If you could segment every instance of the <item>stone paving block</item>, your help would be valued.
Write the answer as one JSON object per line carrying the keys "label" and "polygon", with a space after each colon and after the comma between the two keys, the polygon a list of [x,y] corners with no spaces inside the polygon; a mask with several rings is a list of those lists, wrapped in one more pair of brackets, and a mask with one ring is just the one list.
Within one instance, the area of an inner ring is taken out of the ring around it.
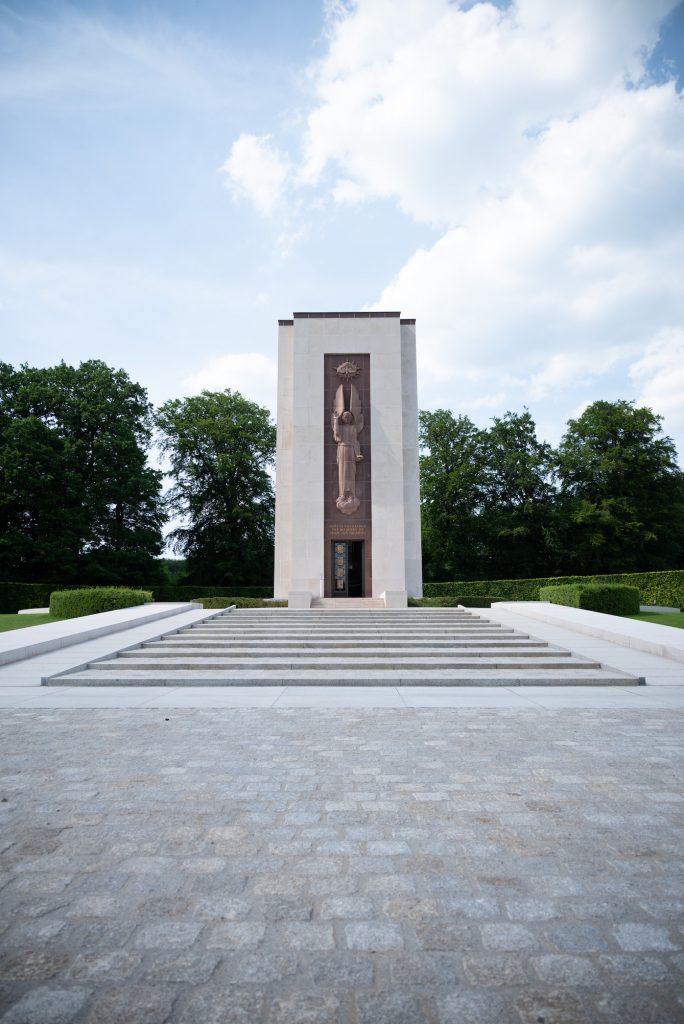
{"label": "stone paving block", "polygon": [[194,943],[202,930],[203,925],[195,922],[186,922],[169,920],[152,924],[145,925],[140,929],[135,937],[134,944],[135,948],[144,949],[186,948]]}
{"label": "stone paving block", "polygon": [[476,955],[466,955],[463,959],[463,970],[470,985],[485,989],[526,985],[529,979],[528,962],[528,957],[516,953],[500,954],[485,953]]}
{"label": "stone paving block", "polygon": [[530,900],[510,900],[506,901],[506,910],[510,918],[515,921],[544,921],[559,917],[559,913],[555,904],[550,901]]}
{"label": "stone paving block", "polygon": [[404,944],[401,928],[393,922],[370,921],[354,922],[344,925],[345,940],[348,948],[373,952],[402,949]]}
{"label": "stone paving block", "polygon": [[429,952],[406,953],[392,959],[389,966],[391,989],[402,990],[410,990],[414,988],[424,988],[434,991],[452,987],[456,982],[461,983],[463,976],[461,955],[453,952]]}
{"label": "stone paving block", "polygon": [[493,993],[483,993],[468,991],[459,991],[436,997],[438,1024],[505,1024],[519,1024],[510,1009],[501,997]]}
{"label": "stone paving block", "polygon": [[282,922],[271,926],[274,930],[274,937],[277,944],[283,948],[297,950],[309,950],[313,951],[333,949],[335,944],[332,925],[298,921],[296,922]]}
{"label": "stone paving block", "polygon": [[534,990],[526,991],[515,1000],[515,1008],[519,1017],[515,1024],[538,1024],[542,1021],[546,1024],[596,1024],[596,1019],[591,1012],[587,1010],[580,997],[574,991],[553,989],[545,992]]}
{"label": "stone paving block", "polygon": [[301,895],[306,886],[306,879],[301,877],[283,876],[276,874],[271,875],[263,875],[255,877],[253,883],[253,890],[255,894],[269,896],[271,895],[288,897]]}
{"label": "stone paving block", "polygon": [[263,1008],[265,1001],[265,992],[251,988],[246,989],[235,986],[198,986],[187,995],[179,998],[176,1013],[176,1024],[254,1024],[262,1019]]}
{"label": "stone paving block", "polygon": [[336,897],[324,899],[321,903],[319,914],[321,920],[342,919],[347,918],[365,920],[372,917],[374,910],[373,900],[359,896],[351,896],[349,897]]}
{"label": "stone paving block", "polygon": [[74,959],[65,973],[65,977],[72,981],[124,981],[137,969],[142,960],[142,955],[133,953],[124,949],[114,949],[94,952],[81,952]]}
{"label": "stone paving block", "polygon": [[603,993],[597,998],[596,1007],[600,1021],[609,1024],[678,1024],[684,1017],[684,1006],[674,993],[657,993],[650,991],[619,992]]}
{"label": "stone paving block", "polygon": [[532,960],[532,966],[541,980],[555,986],[572,987],[597,985],[601,982],[599,974],[588,958],[566,954],[547,954]]}
{"label": "stone paving block", "polygon": [[434,1017],[431,1006],[431,1000],[427,998],[403,993],[384,993],[380,995],[356,995],[356,1015],[358,1024],[432,1024]]}
{"label": "stone paving block", "polygon": [[419,947],[426,950],[471,950],[480,946],[479,935],[476,925],[472,922],[447,919],[438,919],[428,922],[417,922],[415,927],[416,941]]}
{"label": "stone paving block", "polygon": [[0,1020],[4,1024],[71,1024],[89,999],[90,990],[81,988],[66,989],[49,986],[41,986],[26,993],[5,1012]]}
{"label": "stone paving block", "polygon": [[57,919],[53,920],[43,920],[39,919],[26,921],[11,926],[8,919],[2,931],[7,930],[11,927],[11,931],[6,941],[17,947],[29,947],[42,946],[47,943],[53,944],[59,935],[68,931],[68,923],[64,920]]}
{"label": "stone paving block", "polygon": [[544,930],[550,941],[562,952],[592,953],[609,949],[609,944],[594,925],[582,922],[578,923],[569,922],[555,925]]}
{"label": "stone paving block", "polygon": [[298,972],[298,984],[307,990],[316,989],[348,995],[350,991],[367,990],[374,986],[375,959],[362,952],[345,951],[319,952],[300,953]]}
{"label": "stone paving block", "polygon": [[266,927],[264,923],[253,921],[232,921],[217,925],[211,929],[205,941],[208,948],[238,949],[243,948],[255,948],[262,943],[265,933]]}
{"label": "stone paving block", "polygon": [[439,901],[432,897],[425,897],[410,896],[406,897],[396,897],[386,900],[382,904],[382,914],[393,919],[419,921],[438,917],[440,913]]}
{"label": "stone paving block", "polygon": [[220,956],[211,951],[203,950],[199,952],[169,952],[155,953],[152,957],[148,957],[145,965],[138,973],[142,981],[151,983],[164,982],[202,984],[210,979],[220,961]]}
{"label": "stone paving block", "polygon": [[601,955],[598,960],[602,969],[608,976],[624,985],[661,985],[672,983],[674,988],[674,980],[673,973],[663,961],[657,957],[640,954],[616,954],[612,955]]}
{"label": "stone paving block", "polygon": [[266,1016],[266,1024],[340,1024],[340,1000],[335,996],[314,995],[306,992],[294,992],[286,996],[274,999],[268,1008]]}
{"label": "stone paving block", "polygon": [[400,854],[409,854],[411,851],[407,842],[395,840],[375,840],[367,842],[367,851],[370,856],[383,856],[387,855],[392,856]]}
{"label": "stone paving block", "polygon": [[396,896],[404,894],[412,894],[416,892],[416,882],[412,876],[394,875],[389,875],[373,875],[365,877],[363,887],[365,892],[370,895],[385,896]]}
{"label": "stone paving block", "polygon": [[8,953],[0,963],[0,977],[17,981],[38,981],[50,979],[61,972],[68,965],[70,958],[66,952],[58,952],[47,949],[39,950],[31,949]]}
{"label": "stone paving block", "polygon": [[191,898],[188,902],[188,911],[194,919],[205,920],[238,920],[250,916],[252,905],[248,900],[227,895],[223,891],[211,897],[204,896]]}
{"label": "stone paving block", "polygon": [[294,952],[280,953],[261,951],[260,952],[232,953],[224,956],[220,970],[223,979],[233,984],[245,985],[252,984],[265,985],[271,982],[280,982],[295,975],[298,968],[297,956]]}
{"label": "stone paving block", "polygon": [[503,950],[514,951],[524,949],[529,951],[538,947],[538,938],[528,927],[518,924],[502,922],[484,924],[480,925],[483,946],[491,950]]}
{"label": "stone paving block", "polygon": [[313,915],[313,905],[311,901],[292,898],[264,897],[259,902],[263,916],[267,921],[309,921]]}
{"label": "stone paving block", "polygon": [[176,997],[176,990],[172,987],[157,985],[126,985],[103,990],[92,1000],[84,1020],[84,1024],[101,1024],[105,1021],[109,1024],[165,1024],[169,1021]]}
{"label": "stone paving block", "polygon": [[656,925],[630,922],[617,925],[614,930],[615,936],[622,949],[633,952],[662,951],[674,951],[681,948],[681,944],[673,942],[667,929]]}

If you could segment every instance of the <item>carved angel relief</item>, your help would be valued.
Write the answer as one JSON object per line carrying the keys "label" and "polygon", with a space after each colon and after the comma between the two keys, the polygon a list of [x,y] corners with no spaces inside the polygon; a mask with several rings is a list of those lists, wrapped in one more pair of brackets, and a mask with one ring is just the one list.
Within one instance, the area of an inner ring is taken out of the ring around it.
{"label": "carved angel relief", "polygon": [[336,373],[345,381],[349,381],[349,397],[346,405],[345,384],[340,384],[336,392],[331,422],[334,439],[337,445],[338,483],[338,496],[335,506],[344,514],[351,515],[359,508],[360,502],[356,494],[356,463],[363,460],[358,439],[364,425],[362,406],[358,390],[352,381],[359,372],[359,366],[348,360],[336,368]]}

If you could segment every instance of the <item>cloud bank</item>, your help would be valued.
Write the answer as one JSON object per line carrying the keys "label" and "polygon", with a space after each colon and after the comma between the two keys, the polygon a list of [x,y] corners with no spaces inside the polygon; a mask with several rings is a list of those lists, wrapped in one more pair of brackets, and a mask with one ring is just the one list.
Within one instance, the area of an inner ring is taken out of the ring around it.
{"label": "cloud bank", "polygon": [[681,426],[684,307],[680,278],[684,257],[684,105],[673,81],[653,77],[648,64],[664,18],[675,6],[674,0],[572,0],[516,0],[503,8],[490,3],[458,4],[440,0],[361,0],[329,6],[326,53],[309,72],[312,100],[300,138],[300,151],[285,158],[269,137],[241,136],[225,168],[235,190],[250,197],[263,215],[287,195],[343,204],[393,200],[406,217],[438,227],[442,233],[435,245],[415,252],[369,308],[397,308],[419,320],[419,367],[422,404],[500,412],[534,400],[549,421],[597,397],[633,397],[666,414],[667,429]]}

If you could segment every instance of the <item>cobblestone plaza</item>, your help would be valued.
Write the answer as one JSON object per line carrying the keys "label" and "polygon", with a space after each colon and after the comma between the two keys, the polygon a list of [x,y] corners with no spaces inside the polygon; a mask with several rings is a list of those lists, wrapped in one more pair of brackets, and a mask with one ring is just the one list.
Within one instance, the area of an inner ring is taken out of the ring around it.
{"label": "cobblestone plaza", "polygon": [[671,1024],[684,1019],[684,956],[682,952],[682,710],[642,706],[586,709],[502,708],[12,708],[4,712],[1,749],[2,921],[0,985],[3,1024],[238,1024],[385,1024]]}

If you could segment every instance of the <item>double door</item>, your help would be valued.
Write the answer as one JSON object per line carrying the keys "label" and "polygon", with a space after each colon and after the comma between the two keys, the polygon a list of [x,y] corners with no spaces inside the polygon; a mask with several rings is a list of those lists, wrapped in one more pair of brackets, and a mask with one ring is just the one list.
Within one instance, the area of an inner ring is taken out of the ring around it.
{"label": "double door", "polygon": [[364,597],[364,541],[344,541],[334,540],[332,544],[332,596],[337,598],[344,597]]}

